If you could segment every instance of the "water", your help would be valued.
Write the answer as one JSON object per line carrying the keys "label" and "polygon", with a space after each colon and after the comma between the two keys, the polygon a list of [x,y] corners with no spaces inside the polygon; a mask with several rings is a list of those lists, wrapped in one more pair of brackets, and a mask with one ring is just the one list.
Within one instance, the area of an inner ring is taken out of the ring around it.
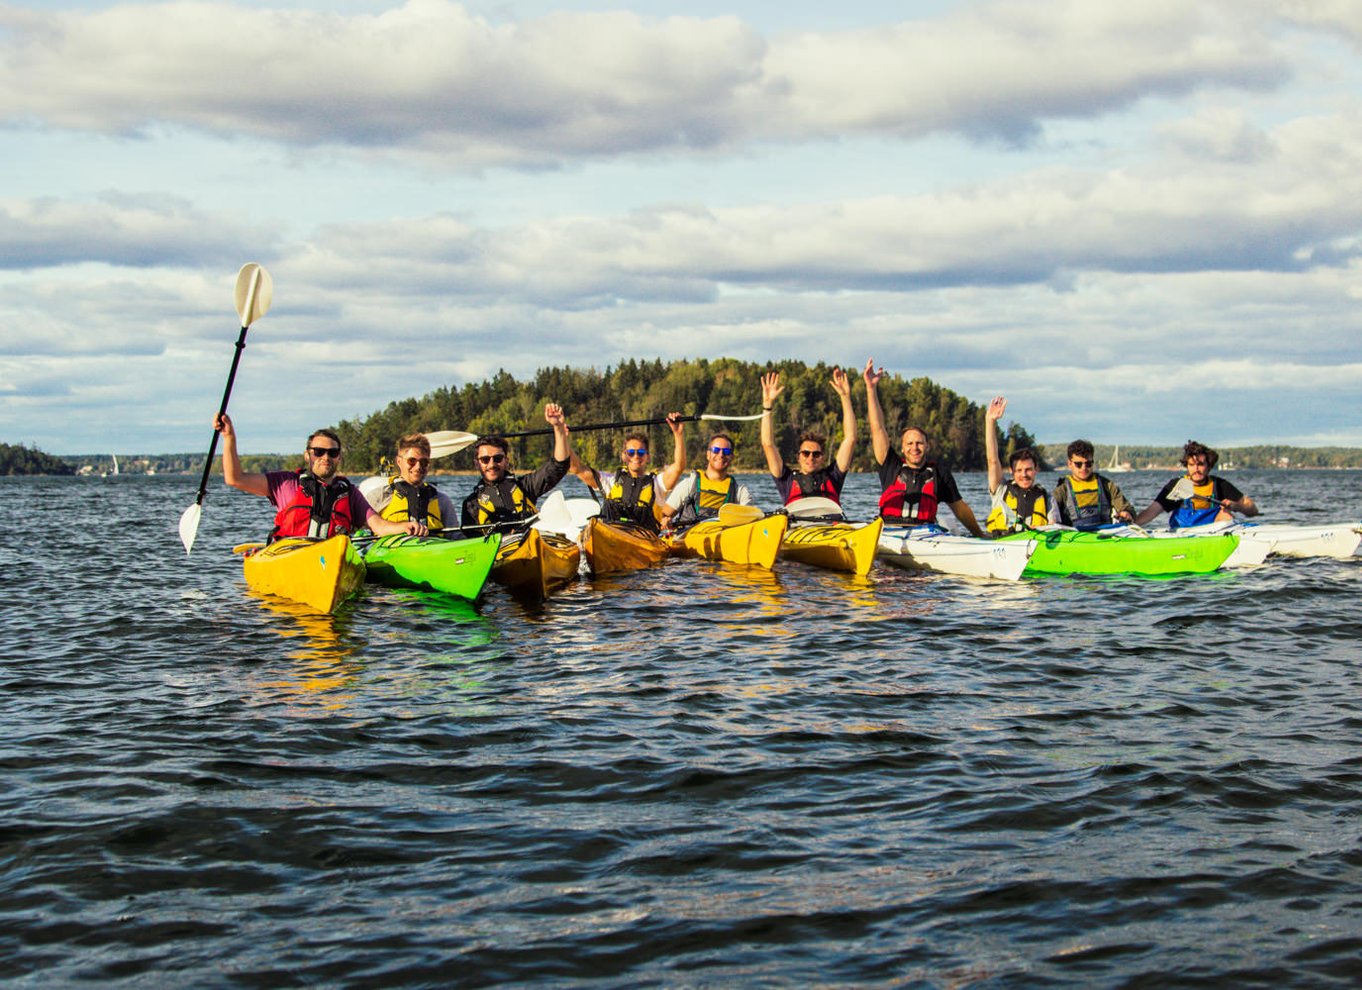
{"label": "water", "polygon": [[[1276,561],[1252,571],[1171,580],[1063,579],[1000,585],[877,568],[868,581],[785,565],[776,574],[691,562],[569,588],[540,608],[521,605],[494,588],[479,607],[373,587],[334,619],[249,597],[228,548],[265,531],[265,502],[214,487],[193,557],[186,559],[174,530],[195,478],[112,479],[0,479],[6,630],[0,681],[0,982],[16,987],[559,986],[1283,987],[1355,986],[1362,967],[1362,707],[1356,686],[1362,561]],[[1280,523],[1362,519],[1362,474],[1241,472],[1232,477]],[[1166,477],[1138,472],[1118,481],[1143,506]],[[854,477],[847,502],[863,514],[874,503],[874,478]],[[960,480],[977,512],[985,506],[980,475]]]}

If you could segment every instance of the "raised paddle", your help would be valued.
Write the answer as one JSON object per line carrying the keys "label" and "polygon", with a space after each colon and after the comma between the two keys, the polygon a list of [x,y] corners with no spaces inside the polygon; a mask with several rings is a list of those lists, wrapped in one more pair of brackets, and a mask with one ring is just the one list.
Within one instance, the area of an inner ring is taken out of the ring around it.
{"label": "raised paddle", "polygon": [[[234,292],[236,308],[242,323],[219,411],[219,416],[225,414],[247,334],[248,329],[253,322],[266,314],[272,302],[272,279],[263,267],[255,263],[248,263],[239,270]],[[200,521],[202,504],[206,491],[219,435],[214,429],[203,471],[196,501],[184,511],[179,522],[179,533],[187,554],[191,552]]]}
{"label": "raised paddle", "polygon": [[[431,445],[431,458],[444,457],[465,449],[480,439],[480,435],[459,431],[434,431],[425,434]],[[570,426],[571,432],[581,432],[646,426],[665,425],[668,421],[666,417],[650,419]],[[718,421],[758,421],[765,415],[736,416],[712,414],[678,416],[677,422]],[[494,434],[504,439],[510,439],[553,434],[552,427],[533,430]]]}

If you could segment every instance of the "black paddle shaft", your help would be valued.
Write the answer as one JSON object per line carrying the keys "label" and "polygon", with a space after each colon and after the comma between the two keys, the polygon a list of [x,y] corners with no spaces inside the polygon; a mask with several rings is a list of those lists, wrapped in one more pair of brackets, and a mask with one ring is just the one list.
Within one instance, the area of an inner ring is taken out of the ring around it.
{"label": "black paddle shaft", "polygon": [[[234,354],[218,414],[220,416],[225,414],[246,339],[248,327],[242,325],[235,347]],[[195,504],[201,505],[204,499],[219,436],[216,428],[213,432]]]}
{"label": "black paddle shaft", "polygon": [[[668,419],[664,417],[642,420],[583,425],[570,427],[571,432],[578,432],[646,426],[661,425],[668,423]],[[549,435],[553,433],[552,427],[533,430],[494,434],[505,439]],[[676,418],[680,422],[697,422],[702,418],[698,415],[687,415]]]}

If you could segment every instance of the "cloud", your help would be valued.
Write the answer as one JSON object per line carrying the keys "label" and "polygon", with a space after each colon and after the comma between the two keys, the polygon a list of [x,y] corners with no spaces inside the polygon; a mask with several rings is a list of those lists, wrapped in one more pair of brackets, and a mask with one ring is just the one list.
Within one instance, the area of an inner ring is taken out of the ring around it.
{"label": "cloud", "polygon": [[865,29],[763,36],[734,17],[645,19],[630,13],[560,13],[518,22],[492,23],[447,0],[412,0],[381,14],[354,15],[242,8],[218,3],[125,4],[101,10],[45,13],[0,9],[0,123],[134,135],[159,125],[307,147],[328,146],[419,156],[425,164],[457,169],[501,163],[544,166],[616,154],[727,149],[758,141],[835,140],[858,134],[913,138],[941,131],[1020,143],[1031,139],[1046,118],[1100,116],[1152,95],[1180,94],[1210,86],[1264,88],[1284,80],[1288,62],[1267,37],[1262,12],[1232,0],[1155,0],[1130,7],[1067,0],[1041,5],[1010,1],[976,5],[938,18]]}

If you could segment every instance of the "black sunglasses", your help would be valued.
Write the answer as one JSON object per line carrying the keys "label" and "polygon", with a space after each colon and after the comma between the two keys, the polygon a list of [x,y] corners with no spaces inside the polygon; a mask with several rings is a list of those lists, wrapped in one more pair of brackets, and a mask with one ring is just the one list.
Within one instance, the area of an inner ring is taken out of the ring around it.
{"label": "black sunglasses", "polygon": [[500,464],[505,460],[506,455],[502,453],[498,453],[493,455],[481,455],[476,458],[481,464]]}
{"label": "black sunglasses", "polygon": [[340,454],[340,448],[322,447],[313,446],[308,448],[314,457],[326,457],[337,458]]}

